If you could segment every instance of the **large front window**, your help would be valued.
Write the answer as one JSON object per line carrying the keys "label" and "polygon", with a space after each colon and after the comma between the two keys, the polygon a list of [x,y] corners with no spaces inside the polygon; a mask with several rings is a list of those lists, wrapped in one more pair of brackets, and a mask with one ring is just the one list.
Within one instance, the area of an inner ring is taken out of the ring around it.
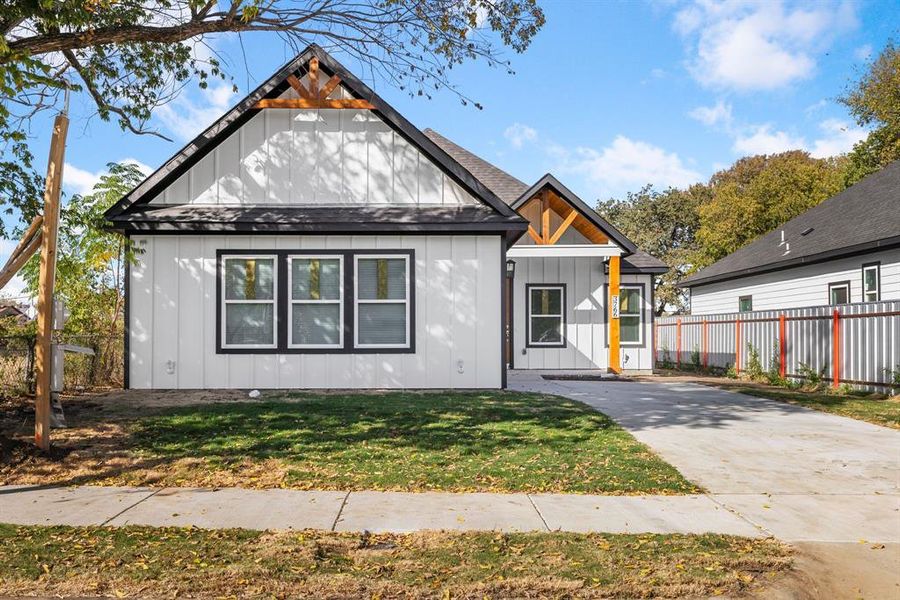
{"label": "large front window", "polygon": [[565,286],[561,285],[527,285],[528,315],[528,345],[539,347],[565,347],[564,329],[565,325]]}
{"label": "large front window", "polygon": [[232,348],[271,348],[276,346],[276,277],[276,256],[234,256],[225,258],[223,263],[224,271],[224,299],[223,316],[224,334],[223,347]]}
{"label": "large front window", "polygon": [[362,348],[375,346],[390,347],[407,347],[409,342],[409,270],[407,257],[379,256],[356,256],[356,336],[355,345]]}
{"label": "large front window", "polygon": [[415,348],[414,319],[413,250],[384,251],[348,250],[309,251],[271,250],[257,254],[247,251],[219,250],[218,293],[220,317],[217,351],[229,353],[267,353],[413,352]]}

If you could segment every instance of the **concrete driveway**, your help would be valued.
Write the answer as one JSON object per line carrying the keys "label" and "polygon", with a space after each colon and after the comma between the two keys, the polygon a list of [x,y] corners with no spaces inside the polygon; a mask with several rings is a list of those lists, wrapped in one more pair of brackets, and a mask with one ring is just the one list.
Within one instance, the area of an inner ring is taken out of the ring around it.
{"label": "concrete driveway", "polygon": [[747,396],[696,384],[676,383],[548,381],[533,373],[514,372],[509,379],[511,389],[552,393],[577,399],[610,416],[692,480],[707,489],[711,497],[780,538],[793,541],[859,541],[900,542],[900,431],[779,402]]}

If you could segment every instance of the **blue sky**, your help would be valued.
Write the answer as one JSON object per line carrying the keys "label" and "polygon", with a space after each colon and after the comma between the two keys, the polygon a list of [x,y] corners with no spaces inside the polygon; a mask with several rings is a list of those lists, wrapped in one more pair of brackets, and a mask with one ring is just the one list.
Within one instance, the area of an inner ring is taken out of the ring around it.
{"label": "blue sky", "polygon": [[[892,36],[900,41],[900,4],[893,2],[596,2],[544,0],[547,23],[524,55],[509,54],[516,75],[475,62],[452,70],[458,88],[484,105],[483,111],[464,105],[450,91],[438,92],[432,100],[412,98],[380,81],[366,81],[418,127],[431,127],[529,183],[551,171],[589,203],[637,190],[645,184],[683,186],[704,179],[744,155],[802,148],[819,157],[842,153],[864,135],[836,99]],[[225,84],[203,91],[190,87],[154,117],[155,125],[175,142],[129,135],[91,115],[89,102],[74,98],[63,183],[66,193],[87,192],[108,162],[130,159],[154,169],[292,56],[276,36],[257,34],[242,38],[251,72],[248,78],[240,45],[235,35],[212,42],[229,66],[241,93],[233,95]],[[50,123],[40,118],[32,126],[37,164],[44,168]],[[0,261],[14,244],[0,240]],[[3,291],[16,294],[16,281]]]}

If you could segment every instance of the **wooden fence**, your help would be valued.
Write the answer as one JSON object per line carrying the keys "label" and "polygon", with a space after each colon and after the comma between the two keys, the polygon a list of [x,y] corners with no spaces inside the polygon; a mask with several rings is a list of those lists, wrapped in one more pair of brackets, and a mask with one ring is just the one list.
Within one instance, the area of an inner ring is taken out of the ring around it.
{"label": "wooden fence", "polygon": [[654,358],[656,365],[668,363],[678,366],[690,365],[726,369],[733,366],[737,373],[747,369],[751,352],[758,353],[763,371],[775,371],[785,378],[804,378],[813,372],[837,386],[844,383],[872,389],[900,388],[897,380],[900,375],[900,301],[891,301],[783,310],[707,315],[660,317],[655,321]]}

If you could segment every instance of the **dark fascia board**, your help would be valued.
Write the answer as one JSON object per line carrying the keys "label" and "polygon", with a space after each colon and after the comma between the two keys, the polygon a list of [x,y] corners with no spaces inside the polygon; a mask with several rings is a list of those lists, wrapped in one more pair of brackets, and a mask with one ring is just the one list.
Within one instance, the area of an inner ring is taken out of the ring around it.
{"label": "dark fascia board", "polygon": [[638,267],[628,267],[622,266],[620,269],[620,273],[625,274],[663,274],[669,271],[669,267],[648,267],[644,268]]}
{"label": "dark fascia board", "polygon": [[165,188],[258,112],[253,106],[261,99],[278,95],[288,88],[287,76],[293,73],[305,74],[308,61],[315,56],[326,74],[340,76],[342,84],[357,98],[366,100],[375,107],[374,112],[382,118],[396,131],[431,159],[449,176],[475,197],[504,216],[517,217],[516,213],[477,179],[365,84],[316,44],[311,44],[207,129],[184,147],[127,195],[104,213],[107,219],[123,213],[138,204],[146,204],[155,197]]}
{"label": "dark fascia board", "polygon": [[849,257],[881,250],[885,250],[900,246],[900,236],[892,237],[811,255],[804,256],[736,271],[700,278],[690,278],[676,284],[679,288],[691,288],[713,283],[721,282],[803,266],[825,262],[829,260]]}
{"label": "dark fascia board", "polygon": [[512,208],[517,210],[537,193],[545,187],[549,187],[553,189],[563,198],[578,210],[581,214],[604,232],[629,254],[637,250],[636,245],[617,229],[604,219],[584,202],[573,192],[551,174],[547,173],[511,204]]}

